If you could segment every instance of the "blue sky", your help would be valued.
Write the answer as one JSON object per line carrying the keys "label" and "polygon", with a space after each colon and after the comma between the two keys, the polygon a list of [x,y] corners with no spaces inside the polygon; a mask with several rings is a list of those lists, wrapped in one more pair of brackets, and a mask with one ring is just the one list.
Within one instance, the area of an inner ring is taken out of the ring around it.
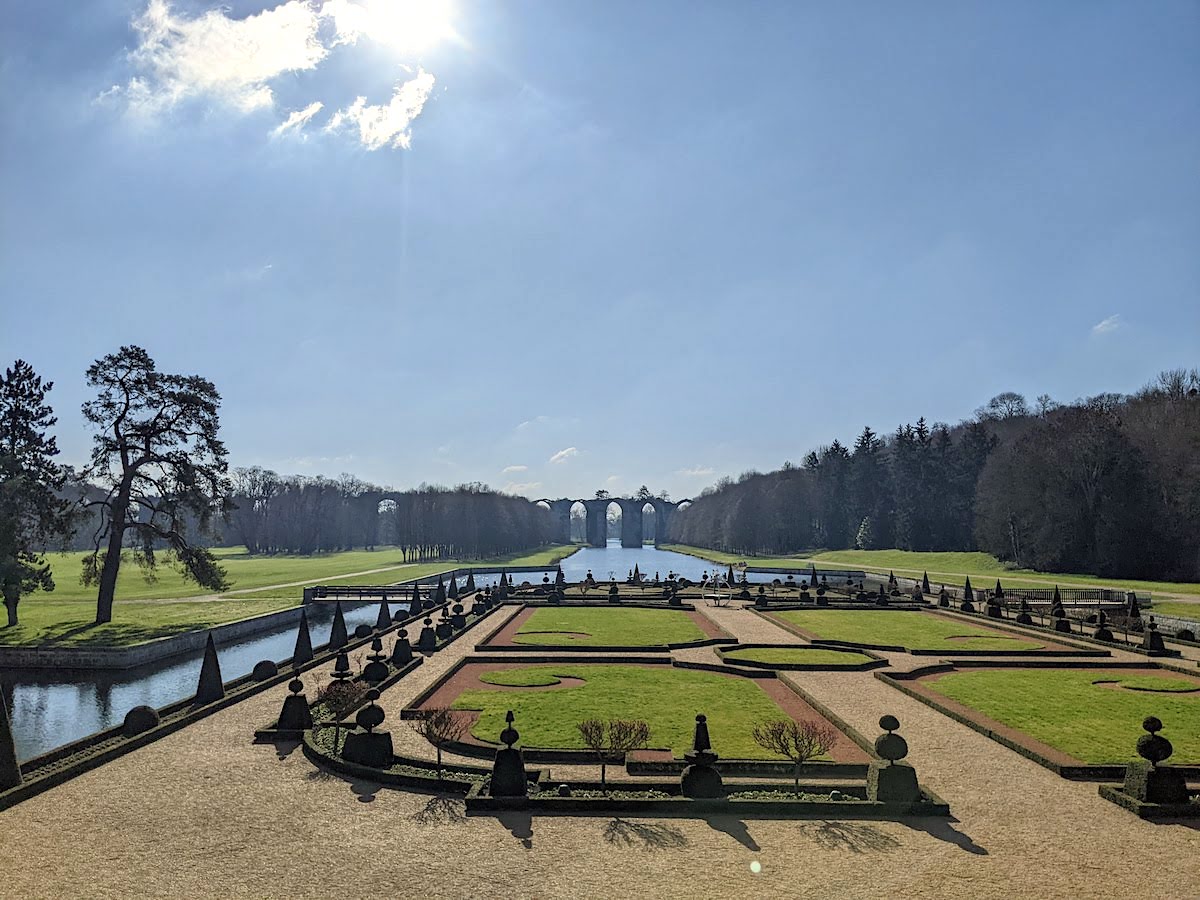
{"label": "blue sky", "polygon": [[237,3],[99,1],[25,4],[9,9],[0,43],[0,361],[23,357],[54,382],[64,460],[82,462],[89,442],[79,414],[86,365],[124,343],[143,344],[164,370],[203,373],[219,386],[231,462],[303,474],[351,473],[394,486],[479,480],[536,497],[631,491],[643,483],[682,498],[726,474],[773,467],[867,424],[883,432],[918,417],[955,422],[1004,389],[1067,400],[1104,391],[1131,392],[1163,368],[1198,364],[1200,335],[1200,5],[1193,3],[678,3],[427,0]]}

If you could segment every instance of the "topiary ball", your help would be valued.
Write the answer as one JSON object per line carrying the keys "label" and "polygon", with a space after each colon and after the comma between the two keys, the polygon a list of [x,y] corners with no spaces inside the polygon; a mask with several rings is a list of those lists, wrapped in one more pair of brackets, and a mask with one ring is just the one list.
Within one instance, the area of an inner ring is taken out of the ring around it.
{"label": "topiary ball", "polygon": [[368,637],[374,632],[370,625],[362,624],[355,628],[354,635],[355,638],[363,638]]}
{"label": "topiary ball", "polygon": [[1164,761],[1172,754],[1173,748],[1169,740],[1156,733],[1163,728],[1162,721],[1152,715],[1143,720],[1143,727],[1148,733],[1139,738],[1136,745],[1137,753],[1153,765]]}
{"label": "topiary ball", "polygon": [[274,677],[278,674],[278,667],[272,660],[260,660],[253,668],[251,675],[254,680],[261,681]]}
{"label": "topiary ball", "polygon": [[897,718],[891,715],[883,715],[879,721],[879,727],[885,731],[891,732],[897,730],[900,726]]}
{"label": "topiary ball", "polygon": [[128,738],[145,732],[160,725],[160,716],[155,708],[145,705],[134,706],[127,714],[122,724],[122,734]]}

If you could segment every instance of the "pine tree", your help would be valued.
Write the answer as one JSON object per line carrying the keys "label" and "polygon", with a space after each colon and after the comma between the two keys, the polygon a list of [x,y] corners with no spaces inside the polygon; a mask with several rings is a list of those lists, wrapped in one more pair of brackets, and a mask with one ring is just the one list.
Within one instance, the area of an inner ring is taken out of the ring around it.
{"label": "pine tree", "polygon": [[142,347],[127,346],[94,362],[86,372],[88,386],[100,389],[97,397],[83,406],[83,415],[96,430],[91,462],[85,474],[108,488],[105,498],[84,505],[100,511],[102,526],[97,532],[92,552],[84,559],[83,582],[98,585],[96,624],[111,622],[117,578],[129,533],[136,537],[132,551],[133,560],[147,570],[155,569],[157,548],[167,546],[185,577],[215,592],[226,588],[225,573],[210,550],[195,543],[188,533],[192,521],[201,534],[211,530],[214,516],[225,517],[231,505],[226,448],[218,437],[220,396],[211,382],[199,376],[163,374]]}
{"label": "pine tree", "polygon": [[9,627],[17,626],[19,597],[38,589],[53,592],[55,585],[42,551],[50,540],[71,530],[72,504],[58,495],[65,483],[65,471],[52,460],[58,453],[55,438],[46,433],[57,421],[45,397],[54,385],[50,382],[43,382],[28,363],[18,360],[0,379],[0,581]]}

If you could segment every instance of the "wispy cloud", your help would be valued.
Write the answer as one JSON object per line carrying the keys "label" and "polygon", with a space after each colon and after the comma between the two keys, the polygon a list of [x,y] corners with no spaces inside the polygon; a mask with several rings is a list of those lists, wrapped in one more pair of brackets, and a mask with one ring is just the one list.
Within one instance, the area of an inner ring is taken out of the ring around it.
{"label": "wispy cloud", "polygon": [[551,420],[550,416],[540,415],[531,419],[523,421],[516,426],[516,431],[525,431],[537,425],[544,424]]}
{"label": "wispy cloud", "polygon": [[578,455],[579,451],[576,447],[572,446],[559,451],[550,457],[549,462],[560,464],[565,462],[569,459]]}
{"label": "wispy cloud", "polygon": [[502,474],[509,474],[523,472],[528,470],[528,466],[524,465],[511,465],[504,467],[501,471]]}
{"label": "wispy cloud", "polygon": [[702,477],[714,474],[714,468],[707,466],[702,466],[698,465],[693,467],[677,470],[676,474],[686,477]]}
{"label": "wispy cloud", "polygon": [[1092,327],[1091,332],[1094,335],[1099,335],[1109,333],[1116,330],[1122,325],[1120,314],[1114,314],[1100,321]]}
{"label": "wispy cloud", "polygon": [[356,125],[361,143],[369,150],[376,150],[387,146],[407,149],[411,144],[410,125],[420,114],[433,89],[435,80],[433,75],[420,69],[416,77],[395,84],[392,98],[387,105],[368,105],[365,97],[360,96],[349,106],[334,113],[324,130],[331,132],[336,131],[348,124]]}
{"label": "wispy cloud", "polygon": [[615,474],[609,475],[606,479],[606,483],[610,485],[615,485],[622,480],[620,476]]}
{"label": "wispy cloud", "polygon": [[[121,101],[130,112],[151,118],[189,100],[204,100],[215,106],[240,114],[275,108],[274,82],[283,76],[316,69],[342,44],[348,53],[363,34],[375,40],[389,40],[400,26],[419,27],[424,19],[399,16],[393,3],[365,5],[344,0],[287,0],[269,9],[239,19],[228,14],[228,7],[212,8],[195,16],[176,12],[167,0],[149,0],[145,10],[132,19],[138,42],[127,58],[134,71],[124,84],[116,84],[97,94],[96,103],[106,105]],[[389,102],[371,105],[363,95],[331,115],[324,128],[326,132],[349,130],[369,150],[410,147],[412,122],[420,115],[436,83],[433,75],[420,69],[414,77],[395,83]],[[315,101],[293,111],[269,133],[273,136],[301,132],[325,106]]]}
{"label": "wispy cloud", "polygon": [[300,132],[315,115],[324,107],[320,101],[315,101],[302,109],[293,111],[288,118],[271,132],[272,136],[278,137],[290,131]]}
{"label": "wispy cloud", "polygon": [[513,482],[509,481],[504,488],[504,492],[519,495],[527,495],[537,490],[542,486],[542,482]]}

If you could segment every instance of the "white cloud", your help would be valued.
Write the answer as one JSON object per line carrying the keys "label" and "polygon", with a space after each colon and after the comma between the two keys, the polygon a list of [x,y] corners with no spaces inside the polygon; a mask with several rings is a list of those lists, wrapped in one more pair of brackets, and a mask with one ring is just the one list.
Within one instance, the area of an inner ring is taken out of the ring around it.
{"label": "white cloud", "polygon": [[501,471],[502,474],[507,474],[523,472],[528,470],[528,466],[524,465],[511,465],[504,467]]}
{"label": "white cloud", "polygon": [[298,132],[302,131],[307,124],[323,107],[323,103],[316,101],[301,109],[293,111],[288,118],[271,132],[272,136],[278,137],[291,130]]}
{"label": "white cloud", "polygon": [[676,474],[687,477],[701,477],[713,475],[715,470],[711,467],[698,465],[693,467],[677,470]]}
{"label": "white cloud", "polygon": [[577,448],[573,446],[559,451],[551,456],[549,460],[550,463],[565,463],[569,458],[577,456],[579,452]]}
{"label": "white cloud", "polygon": [[1122,325],[1120,314],[1114,314],[1102,320],[1092,327],[1091,332],[1094,335],[1105,334],[1114,331]]}
{"label": "white cloud", "polygon": [[[132,20],[138,44],[127,56],[133,71],[125,84],[115,84],[97,95],[94,102],[102,106],[121,101],[128,111],[150,118],[189,100],[217,101],[213,105],[240,114],[275,108],[274,83],[283,76],[317,69],[335,48],[346,44],[348,53],[362,35],[402,50],[456,36],[449,22],[449,7],[441,0],[407,0],[365,4],[339,0],[288,0],[256,14],[234,19],[224,6],[195,15],[176,12],[168,0],[148,0],[145,9]],[[369,149],[410,147],[412,122],[420,115],[434,87],[434,75],[419,69],[415,76],[396,83],[388,103],[373,105],[363,95],[331,115],[323,131],[340,131],[344,125]],[[292,112],[269,133],[274,137],[303,131],[326,105],[315,100]]]}
{"label": "white cloud", "polygon": [[546,423],[550,421],[550,417],[545,415],[540,415],[532,419],[523,421],[516,426],[516,430],[521,431],[526,430],[534,426]]}
{"label": "white cloud", "polygon": [[542,482],[532,482],[522,483],[509,481],[504,488],[504,492],[519,495],[525,495],[533,492],[541,487]]}
{"label": "white cloud", "polygon": [[188,97],[211,96],[242,112],[273,106],[274,98],[269,82],[284,73],[314,69],[329,53],[318,37],[320,18],[317,8],[304,0],[292,0],[242,19],[229,18],[223,9],[213,9],[193,18],[174,14],[166,0],[150,0],[146,10],[132,22],[138,34],[138,45],[128,56],[139,73],[131,78],[123,90],[132,109],[150,113],[168,109]]}
{"label": "white cloud", "polygon": [[620,476],[615,474],[613,475],[609,475],[606,479],[606,483],[610,485],[614,485],[622,480]]}
{"label": "white cloud", "polygon": [[365,97],[360,96],[349,106],[334,113],[325,129],[329,132],[336,131],[344,125],[352,123],[357,125],[360,141],[369,150],[376,150],[388,146],[407,149],[411,142],[410,125],[421,112],[432,91],[435,81],[434,76],[422,69],[413,79],[396,83],[392,98],[387,105],[367,105]]}

